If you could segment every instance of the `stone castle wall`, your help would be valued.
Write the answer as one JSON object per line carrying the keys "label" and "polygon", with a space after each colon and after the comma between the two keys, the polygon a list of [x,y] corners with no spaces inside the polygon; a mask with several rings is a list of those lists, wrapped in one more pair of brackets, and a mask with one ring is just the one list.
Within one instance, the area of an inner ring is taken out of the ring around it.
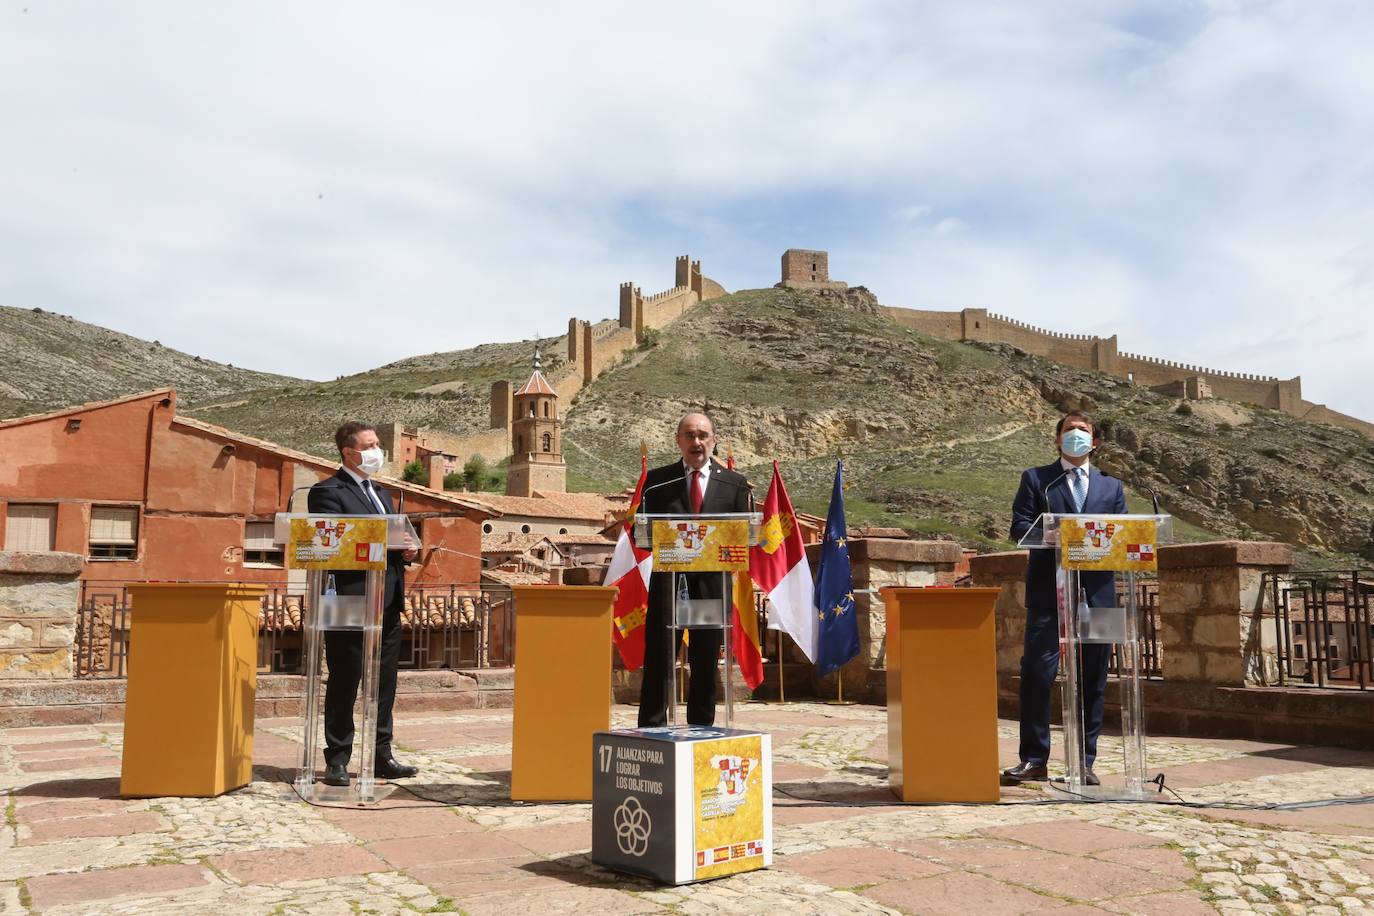
{"label": "stone castle wall", "polygon": [[[566,342],[566,361],[545,376],[558,394],[564,410],[585,385],[619,362],[626,352],[634,350],[643,339],[646,330],[666,327],[694,304],[729,294],[724,287],[702,274],[700,262],[684,255],[676,258],[673,287],[647,297],[643,295],[640,287],[631,282],[620,284],[617,316],[593,322],[575,317],[569,318]],[[511,456],[512,384],[507,380],[492,384],[490,428],[486,431],[465,436],[450,436],[445,439],[445,448],[457,454],[462,462],[477,453],[493,462]]]}
{"label": "stone castle wall", "polygon": [[1118,351],[1117,337],[1057,333],[981,309],[965,309],[957,312],[886,307],[887,314],[902,325],[942,339],[1011,344],[1026,352],[1080,368],[1103,372],[1179,396],[1210,391],[1211,396],[1278,410],[1296,417],[1346,427],[1374,438],[1374,424],[1352,417],[1302,399],[1300,377],[1286,379],[1225,371]]}

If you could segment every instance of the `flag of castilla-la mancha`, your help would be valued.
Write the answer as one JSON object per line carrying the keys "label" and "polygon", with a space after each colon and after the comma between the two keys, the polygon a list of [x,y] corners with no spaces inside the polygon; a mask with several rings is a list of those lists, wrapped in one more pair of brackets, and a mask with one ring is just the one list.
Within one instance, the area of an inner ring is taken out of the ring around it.
{"label": "flag of castilla-la mancha", "polygon": [[750,571],[754,582],[767,594],[772,611],[769,616],[769,627],[786,631],[811,662],[815,661],[819,622],[813,608],[814,583],[794,511],[775,460],[772,480],[765,500],[759,543],[750,550]]}
{"label": "flag of castilla-la mancha", "polygon": [[640,509],[647,470],[647,454],[641,453],[641,473],[610,564],[603,580],[603,585],[614,585],[619,589],[613,606],[612,637],[627,670],[636,670],[642,666],[645,652],[645,627],[647,615],[648,585],[652,569],[652,552],[634,545],[633,528],[635,517]]}

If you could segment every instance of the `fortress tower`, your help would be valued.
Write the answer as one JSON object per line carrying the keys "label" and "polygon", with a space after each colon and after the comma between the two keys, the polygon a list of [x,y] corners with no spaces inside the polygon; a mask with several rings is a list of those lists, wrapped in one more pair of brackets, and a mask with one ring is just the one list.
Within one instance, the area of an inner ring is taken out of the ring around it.
{"label": "fortress tower", "polygon": [[820,250],[788,249],[783,254],[781,260],[781,280],[778,287],[801,289],[847,289],[847,283],[830,280],[828,270],[828,252]]}
{"label": "fortress tower", "polygon": [[539,351],[536,346],[532,376],[513,396],[512,439],[512,454],[507,477],[507,495],[530,497],[537,490],[548,492],[564,492],[566,488],[566,465],[561,452],[561,420],[558,410],[558,395],[542,374]]}

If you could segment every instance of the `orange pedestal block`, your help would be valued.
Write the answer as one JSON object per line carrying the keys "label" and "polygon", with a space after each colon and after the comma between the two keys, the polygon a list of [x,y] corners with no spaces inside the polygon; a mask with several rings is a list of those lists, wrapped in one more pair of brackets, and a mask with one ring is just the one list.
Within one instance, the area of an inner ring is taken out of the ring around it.
{"label": "orange pedestal block", "polygon": [[1000,798],[998,770],[995,624],[994,610],[999,588],[916,588],[890,587],[880,590],[886,607],[888,739],[890,787],[903,802],[997,802]]}
{"label": "orange pedestal block", "polygon": [[256,681],[258,619],[263,587],[224,585],[144,584],[128,586],[133,607],[120,791],[125,797],[214,796],[246,785],[252,780],[252,743]]}
{"label": "orange pedestal block", "polygon": [[512,753],[511,799],[530,801],[590,801],[592,797],[593,734],[610,728],[612,648],[612,609],[617,590],[613,587],[534,585],[513,587],[516,610],[516,650]]}

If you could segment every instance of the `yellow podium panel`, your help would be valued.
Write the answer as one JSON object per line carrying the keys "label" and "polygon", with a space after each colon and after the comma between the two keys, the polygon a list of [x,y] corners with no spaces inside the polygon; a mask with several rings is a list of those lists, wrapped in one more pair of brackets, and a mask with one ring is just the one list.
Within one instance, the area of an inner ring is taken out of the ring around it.
{"label": "yellow podium panel", "polygon": [[515,649],[516,653],[512,754],[511,799],[527,801],[588,801],[592,800],[593,734],[610,728],[612,645],[612,608],[618,590],[612,587],[544,585],[514,586],[516,613]]}
{"label": "yellow podium panel", "polygon": [[888,736],[890,787],[903,802],[997,802],[1000,798],[998,767],[995,621],[994,612],[999,588],[919,588],[889,587],[879,590],[886,606]]}
{"label": "yellow podium panel", "polygon": [[120,791],[126,797],[215,796],[251,782],[258,622],[263,587],[228,585],[142,584],[128,586],[133,608]]}

